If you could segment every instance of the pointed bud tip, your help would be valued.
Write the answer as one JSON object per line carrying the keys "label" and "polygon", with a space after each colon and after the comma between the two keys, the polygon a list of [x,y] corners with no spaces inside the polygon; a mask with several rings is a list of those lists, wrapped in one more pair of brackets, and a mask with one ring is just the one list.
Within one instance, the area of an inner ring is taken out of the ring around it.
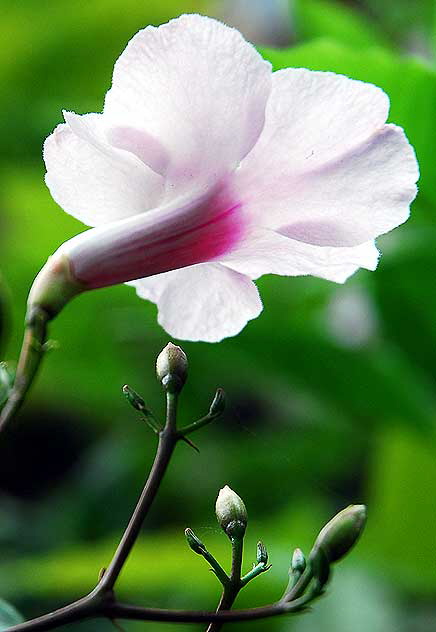
{"label": "pointed bud tip", "polygon": [[180,347],[169,342],[163,350],[159,354],[156,361],[156,372],[158,379],[162,384],[163,388],[170,393],[179,393],[187,379],[188,369],[188,362],[186,354]]}
{"label": "pointed bud tip", "polygon": [[122,391],[130,405],[140,412],[144,411],[145,407],[145,402],[143,398],[133,389],[127,384],[123,386]]}
{"label": "pointed bud tip", "polygon": [[299,573],[299,574],[303,573],[306,567],[306,560],[304,554],[300,548],[296,548],[293,553],[291,564],[291,569],[293,573]]}
{"label": "pointed bud tip", "polygon": [[329,563],[333,563],[339,560],[347,554],[355,544],[361,535],[363,531],[366,521],[367,513],[365,505],[350,505],[334,516],[323,528],[319,534],[315,543],[313,550],[322,549],[327,558]]}
{"label": "pointed bud tip", "polygon": [[209,411],[209,415],[217,415],[215,416],[221,415],[224,411],[226,404],[226,398],[224,390],[222,388],[218,388],[211,403]]}
{"label": "pointed bud tip", "polygon": [[247,512],[243,501],[227,484],[219,492],[216,502],[216,514],[218,522],[229,538],[241,538],[244,536],[247,524]]}
{"label": "pointed bud tip", "polygon": [[197,554],[201,554],[205,551],[205,547],[201,541],[194,533],[191,528],[186,528],[184,533],[188,544],[191,549]]}
{"label": "pointed bud tip", "polygon": [[257,542],[257,553],[256,560],[258,564],[262,564],[266,565],[268,562],[268,553],[266,548],[262,541]]}

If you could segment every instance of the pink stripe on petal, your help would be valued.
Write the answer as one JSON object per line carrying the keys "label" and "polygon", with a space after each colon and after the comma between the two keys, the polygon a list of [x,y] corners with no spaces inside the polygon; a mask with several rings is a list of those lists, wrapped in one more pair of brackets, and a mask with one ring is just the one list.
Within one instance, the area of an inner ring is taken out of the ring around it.
{"label": "pink stripe on petal", "polygon": [[245,224],[241,203],[231,196],[224,185],[213,193],[201,196],[184,203],[173,204],[87,231],[75,237],[60,248],[68,256],[74,277],[88,289],[107,286],[157,274],[212,260],[230,251],[244,234]]}

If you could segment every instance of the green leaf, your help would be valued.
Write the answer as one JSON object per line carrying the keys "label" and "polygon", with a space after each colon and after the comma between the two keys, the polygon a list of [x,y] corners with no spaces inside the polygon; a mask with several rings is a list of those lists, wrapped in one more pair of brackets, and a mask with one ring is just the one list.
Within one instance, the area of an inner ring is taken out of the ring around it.
{"label": "green leaf", "polygon": [[0,632],[6,630],[10,627],[14,625],[18,624],[24,621],[24,619],[20,613],[16,610],[14,606],[5,601],[0,598]]}
{"label": "green leaf", "polygon": [[[315,70],[332,71],[378,85],[389,95],[391,102],[389,120],[403,127],[411,143],[415,148],[420,166],[421,176],[419,184],[421,207],[425,207],[431,221],[435,221],[436,191],[434,184],[434,175],[435,165],[432,139],[436,138],[436,72],[424,63],[416,59],[402,57],[380,47],[357,51],[350,47],[328,39],[319,39],[310,43],[286,50],[262,50],[263,56],[272,63],[275,70],[288,67],[304,67]],[[430,203],[433,208],[428,212]]]}
{"label": "green leaf", "polygon": [[372,22],[362,13],[342,4],[325,0],[298,0],[294,6],[294,18],[298,37],[306,40],[323,36],[327,36],[345,44],[349,44],[355,48],[360,47],[367,47],[372,45],[385,43],[384,39],[376,24]]}

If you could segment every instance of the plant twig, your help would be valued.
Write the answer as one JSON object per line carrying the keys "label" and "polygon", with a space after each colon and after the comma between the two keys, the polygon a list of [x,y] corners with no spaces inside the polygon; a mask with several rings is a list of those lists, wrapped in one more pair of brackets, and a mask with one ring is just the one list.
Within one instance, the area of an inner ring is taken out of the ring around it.
{"label": "plant twig", "polygon": [[[231,609],[238,594],[242,587],[241,576],[241,572],[243,552],[243,536],[241,537],[235,537],[231,538],[232,550],[232,564],[230,576],[230,581],[223,585],[223,592],[219,603],[216,612],[227,611]],[[210,623],[206,632],[219,632],[223,626],[223,622],[219,620]]]}
{"label": "plant twig", "polygon": [[0,432],[4,431],[23,404],[26,395],[36,375],[45,351],[44,346],[47,335],[47,323],[49,319],[49,315],[41,308],[35,308],[27,318],[26,327],[21,352],[14,383],[7,400],[0,414]]}
{"label": "plant twig", "polygon": [[177,395],[167,393],[167,415],[165,427],[159,434],[159,442],[154,462],[147,480],[135,509],[111,562],[100,581],[96,589],[97,591],[106,592],[113,590],[116,581],[136,541],[145,518],[155,498],[178,440],[179,439],[176,428],[177,404]]}
{"label": "plant twig", "polygon": [[[302,575],[293,588],[278,602],[265,606],[244,610],[230,610],[241,588],[252,578],[261,572],[257,566],[241,580],[241,573],[243,546],[243,535],[239,537],[229,536],[232,543],[232,569],[229,577],[202,544],[200,553],[209,561],[223,584],[223,593],[216,612],[148,608],[122,603],[117,600],[114,591],[114,586],[131,551],[139,535],[143,523],[153,502],[166,471],[177,442],[184,439],[183,433],[177,430],[177,393],[167,390],[167,411],[165,427],[159,432],[159,440],[156,455],[149,475],[134,511],[107,570],[100,572],[98,584],[91,593],[55,611],[9,628],[8,632],[46,632],[64,625],[92,618],[105,618],[110,621],[121,620],[156,621],[180,623],[208,623],[208,632],[218,632],[226,622],[256,620],[304,610],[309,602],[321,594],[322,584],[303,594],[313,576],[309,567]],[[36,334],[41,340],[45,335],[45,323],[40,323],[41,327]],[[27,344],[33,345],[33,333]],[[41,352],[40,347],[35,347],[35,351]],[[196,429],[205,425],[201,422]]]}
{"label": "plant twig", "polygon": [[8,628],[8,632],[46,632],[64,625],[92,618],[105,618],[109,619],[185,623],[203,623],[216,622],[221,624],[233,622],[251,621],[300,612],[306,609],[308,599],[304,597],[289,603],[278,602],[270,605],[247,609],[229,611],[225,610],[214,612],[205,611],[173,610],[154,608],[148,608],[122,603],[115,600],[101,600],[91,594],[86,597],[58,610],[40,617]]}

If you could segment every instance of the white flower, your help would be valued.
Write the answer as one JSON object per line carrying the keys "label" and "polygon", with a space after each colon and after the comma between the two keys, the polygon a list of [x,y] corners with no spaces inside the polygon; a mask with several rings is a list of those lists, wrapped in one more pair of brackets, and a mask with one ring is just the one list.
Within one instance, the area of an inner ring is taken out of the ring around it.
{"label": "white flower", "polygon": [[83,290],[130,281],[140,296],[158,304],[160,324],[172,335],[181,339],[216,341],[237,333],[263,310],[254,280],[264,274],[313,275],[342,283],[360,267],[375,270],[379,256],[373,239],[407,220],[418,174],[415,155],[401,128],[386,123],[389,99],[380,88],[335,74],[291,68],[272,73],[271,67],[237,31],[201,15],[184,15],[157,28],[149,26],[135,35],[115,64],[112,87],[107,94],[102,115],[64,113],[65,120],[46,141],[44,148],[48,188],[62,208],[93,228],[64,243],[51,261],[69,261],[69,274]]}

